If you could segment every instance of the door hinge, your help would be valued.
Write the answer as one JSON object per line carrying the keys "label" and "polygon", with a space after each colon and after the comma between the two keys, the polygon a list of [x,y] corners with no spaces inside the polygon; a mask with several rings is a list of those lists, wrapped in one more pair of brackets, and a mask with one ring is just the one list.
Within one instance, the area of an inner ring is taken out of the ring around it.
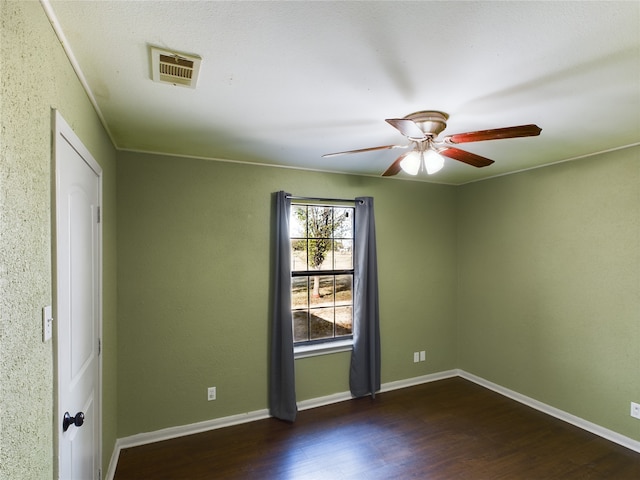
{"label": "door hinge", "polygon": [[98,470],[98,480],[101,480],[102,478],[102,473],[100,467]]}
{"label": "door hinge", "polygon": [[101,339],[98,339],[98,355],[101,355]]}
{"label": "door hinge", "polygon": [[101,221],[101,207],[98,206],[97,209],[97,223],[100,223]]}

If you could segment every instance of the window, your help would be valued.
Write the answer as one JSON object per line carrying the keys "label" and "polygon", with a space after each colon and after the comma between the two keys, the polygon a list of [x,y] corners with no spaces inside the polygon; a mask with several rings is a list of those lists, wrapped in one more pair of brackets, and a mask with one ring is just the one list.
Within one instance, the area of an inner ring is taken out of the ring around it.
{"label": "window", "polygon": [[331,205],[292,203],[290,222],[292,289],[293,338],[295,347],[352,338],[353,312],[353,283],[354,207]]}

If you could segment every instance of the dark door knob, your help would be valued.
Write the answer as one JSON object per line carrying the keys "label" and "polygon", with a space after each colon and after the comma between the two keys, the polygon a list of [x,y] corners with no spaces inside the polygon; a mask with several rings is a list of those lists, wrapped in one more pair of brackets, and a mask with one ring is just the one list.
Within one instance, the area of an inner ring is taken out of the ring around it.
{"label": "dark door knob", "polygon": [[74,425],[78,427],[82,426],[84,422],[84,412],[79,412],[73,417],[68,413],[70,412],[65,412],[63,419],[63,432],[66,432],[70,426],[70,425]]}

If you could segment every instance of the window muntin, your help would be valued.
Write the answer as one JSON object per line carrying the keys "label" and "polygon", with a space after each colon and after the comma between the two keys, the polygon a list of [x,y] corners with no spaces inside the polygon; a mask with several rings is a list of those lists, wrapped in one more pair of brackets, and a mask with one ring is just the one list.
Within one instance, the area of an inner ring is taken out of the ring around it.
{"label": "window muntin", "polygon": [[341,206],[304,204],[292,204],[290,217],[292,273],[292,308],[294,343],[298,345],[352,338],[353,314],[353,272],[354,208]]}

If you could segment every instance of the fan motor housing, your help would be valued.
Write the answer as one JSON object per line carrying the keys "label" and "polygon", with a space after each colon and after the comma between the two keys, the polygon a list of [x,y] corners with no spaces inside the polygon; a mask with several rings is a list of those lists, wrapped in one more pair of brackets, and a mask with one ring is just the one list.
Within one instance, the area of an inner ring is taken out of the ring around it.
{"label": "fan motor housing", "polygon": [[446,122],[449,118],[449,114],[439,111],[420,111],[408,115],[403,118],[412,120],[425,134],[435,137],[446,128]]}

